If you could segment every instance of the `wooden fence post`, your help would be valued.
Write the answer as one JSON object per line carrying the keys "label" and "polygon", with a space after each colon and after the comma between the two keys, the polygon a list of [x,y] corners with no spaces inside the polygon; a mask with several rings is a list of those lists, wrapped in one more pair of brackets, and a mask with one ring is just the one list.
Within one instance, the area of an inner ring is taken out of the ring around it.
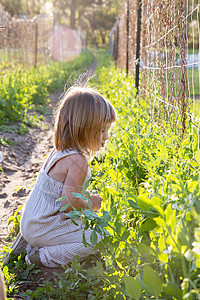
{"label": "wooden fence post", "polygon": [[38,26],[37,17],[35,20],[35,38],[34,43],[35,41],[34,48],[34,67],[38,66],[37,65],[37,59],[38,45]]}
{"label": "wooden fence post", "polygon": [[113,56],[115,63],[115,67],[117,67],[118,59],[119,55],[118,51],[119,45],[119,27],[120,19],[119,16],[117,20],[116,27],[114,41],[114,45]]}
{"label": "wooden fence post", "polygon": [[126,47],[126,73],[128,76],[129,70],[129,0],[127,0],[127,32]]}
{"label": "wooden fence post", "polygon": [[137,11],[137,31],[136,48],[136,69],[135,84],[137,91],[137,95],[139,92],[139,76],[140,58],[140,49],[141,31],[141,22],[142,4],[142,0],[138,0]]}

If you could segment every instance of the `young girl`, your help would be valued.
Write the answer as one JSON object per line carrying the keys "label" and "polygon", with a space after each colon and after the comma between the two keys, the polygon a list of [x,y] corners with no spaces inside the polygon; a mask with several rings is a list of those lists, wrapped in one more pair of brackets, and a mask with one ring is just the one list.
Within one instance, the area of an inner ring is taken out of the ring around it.
{"label": "young girl", "polygon": [[[74,225],[69,218],[65,214],[75,208],[89,209],[88,202],[73,196],[72,193],[76,192],[84,194],[84,187],[86,182],[90,177],[90,173],[87,157],[104,147],[106,141],[109,137],[108,130],[116,118],[115,110],[111,104],[101,95],[92,89],[77,87],[72,87],[66,94],[58,110],[55,124],[54,145],[55,147],[45,162],[39,174],[34,187],[25,203],[24,209],[21,220],[21,235],[19,235],[13,248],[13,253],[18,254],[24,246],[25,240],[28,244],[27,249],[26,262],[29,264],[33,263],[39,265],[43,265],[47,267],[56,267],[59,265],[64,265],[73,259],[75,254],[82,258],[94,253],[93,248],[84,246],[82,240],[81,219],[77,222],[79,226]],[[96,211],[100,209],[102,198],[96,194],[90,194],[90,201],[92,208]],[[90,241],[91,229],[86,230],[86,241]],[[61,207],[67,204],[69,205],[64,212],[60,212]],[[63,201],[55,201],[61,197],[65,197]]]}

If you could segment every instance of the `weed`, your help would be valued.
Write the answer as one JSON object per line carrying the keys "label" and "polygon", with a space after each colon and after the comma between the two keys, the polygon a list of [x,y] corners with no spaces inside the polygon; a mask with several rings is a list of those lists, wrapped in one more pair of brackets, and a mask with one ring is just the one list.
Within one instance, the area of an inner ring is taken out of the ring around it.
{"label": "weed", "polygon": [[2,138],[0,138],[0,144],[5,145],[3,146],[7,146],[14,145],[15,144],[13,140],[9,139],[6,137]]}
{"label": "weed", "polygon": [[26,250],[23,250],[21,254],[17,257],[13,254],[12,250],[10,248],[9,253],[10,260],[8,265],[4,266],[3,267],[2,269],[5,280],[5,281],[7,288],[7,296],[19,295],[18,294],[21,286],[26,282],[26,284],[34,280],[34,275],[39,273],[41,271],[37,268],[36,268],[34,264],[30,265],[27,266],[26,262],[25,261]]}
{"label": "weed", "polygon": [[90,257],[90,267],[87,267],[85,260],[81,262],[78,258],[70,264],[63,267],[63,273],[61,274],[54,272],[55,278],[53,283],[45,281],[43,287],[39,287],[36,291],[27,290],[27,291],[19,294],[24,299],[48,299],[54,299],[58,300],[65,299],[103,299],[103,282],[104,280],[95,274],[96,264]]}
{"label": "weed", "polygon": [[7,221],[9,226],[11,223],[12,225],[12,226],[9,232],[9,239],[11,236],[11,238],[15,237],[19,233],[20,227],[20,223],[21,215],[19,213],[20,210],[22,209],[23,205],[21,206],[15,211],[14,215],[9,217]]}
{"label": "weed", "polygon": [[19,127],[17,131],[17,133],[21,134],[19,135],[24,135],[29,132],[29,130],[27,126],[25,124],[21,123],[20,122]]}

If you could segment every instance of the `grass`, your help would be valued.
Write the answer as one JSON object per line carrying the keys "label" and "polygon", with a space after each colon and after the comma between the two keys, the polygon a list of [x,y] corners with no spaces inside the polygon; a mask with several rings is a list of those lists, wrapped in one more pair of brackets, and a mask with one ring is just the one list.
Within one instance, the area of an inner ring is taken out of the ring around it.
{"label": "grass", "polygon": [[[6,62],[7,63],[13,62],[11,63],[15,65],[19,65],[23,66],[25,68],[29,67],[29,68],[34,66],[35,61],[34,52],[28,52],[23,49],[11,48],[12,49],[7,49],[7,51],[4,49],[0,49],[0,63]],[[47,64],[52,63],[52,58],[47,54],[38,53],[37,56],[37,65],[42,64]]]}

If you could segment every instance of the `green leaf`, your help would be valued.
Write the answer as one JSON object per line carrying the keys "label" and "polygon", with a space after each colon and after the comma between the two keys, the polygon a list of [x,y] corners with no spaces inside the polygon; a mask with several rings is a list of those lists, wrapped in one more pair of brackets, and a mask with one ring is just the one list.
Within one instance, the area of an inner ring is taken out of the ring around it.
{"label": "green leaf", "polygon": [[176,297],[176,299],[180,299],[181,300],[182,298],[182,293],[181,289],[177,288],[174,282],[168,282],[166,287],[165,288],[165,293],[168,295]]}
{"label": "green leaf", "polygon": [[164,214],[165,212],[166,223],[169,224],[170,224],[170,221],[172,213],[172,204],[170,203],[165,210]]}
{"label": "green leaf", "polygon": [[137,201],[137,203],[138,207],[145,211],[148,211],[150,208],[150,199],[143,195],[139,195]]}
{"label": "green leaf", "polygon": [[95,245],[97,241],[98,238],[96,232],[94,231],[93,230],[90,236],[90,241],[92,245]]}
{"label": "green leaf", "polygon": [[94,210],[87,209],[86,211],[86,209],[82,211],[82,214],[90,220],[97,219],[99,219],[98,215],[94,212]]}
{"label": "green leaf", "polygon": [[85,191],[87,189],[89,185],[89,181],[87,181],[84,188],[85,188]]}
{"label": "green leaf", "polygon": [[67,205],[62,206],[60,210],[60,212],[62,212],[66,210],[70,204],[65,204]]}
{"label": "green leaf", "polygon": [[128,200],[129,205],[134,209],[137,209],[138,211],[139,208],[137,204],[137,203],[132,200]]}
{"label": "green leaf", "polygon": [[89,199],[90,199],[90,195],[89,192],[85,191],[85,196]]}
{"label": "green leaf", "polygon": [[116,220],[115,224],[117,235],[123,239],[124,240],[126,240],[128,238],[129,234],[129,233],[126,227],[122,224],[117,221]]}
{"label": "green leaf", "polygon": [[88,200],[84,195],[80,193],[76,193],[72,192],[71,195],[79,199],[81,199],[87,201]]}
{"label": "green leaf", "polygon": [[144,215],[149,218],[155,218],[159,216],[159,213],[155,211],[150,211],[146,212],[143,212]]}
{"label": "green leaf", "polygon": [[161,157],[164,161],[167,161],[168,157],[168,153],[166,148],[162,145],[161,144],[159,149],[158,150],[160,151],[157,151],[157,155]]}
{"label": "green leaf", "polygon": [[196,162],[197,161],[200,165],[200,150],[198,150],[195,155]]}
{"label": "green leaf", "polygon": [[102,262],[101,262],[97,260],[96,263],[96,270],[98,274],[98,275],[103,276],[104,270]]}
{"label": "green leaf", "polygon": [[81,216],[81,212],[80,212],[76,210],[72,211],[71,211],[65,215],[72,219],[79,219]]}
{"label": "green leaf", "polygon": [[146,221],[142,223],[142,224],[139,230],[141,232],[145,231],[149,231],[153,229],[157,226],[156,222],[152,219],[150,219]]}
{"label": "green leaf", "polygon": [[147,266],[145,267],[144,268],[144,274],[143,278],[145,285],[149,292],[157,298],[158,298],[162,290],[162,286],[163,284],[158,275],[151,267]]}
{"label": "green leaf", "polygon": [[103,220],[107,223],[111,220],[110,213],[107,211],[103,210]]}
{"label": "green leaf", "polygon": [[150,247],[143,243],[140,243],[138,246],[138,250],[139,254],[143,257],[145,256],[154,255],[153,249],[150,248]]}
{"label": "green leaf", "polygon": [[131,297],[137,300],[140,298],[142,290],[140,285],[138,281],[134,278],[130,276],[126,276],[123,278],[125,285],[126,291],[130,297]]}
{"label": "green leaf", "polygon": [[171,232],[173,233],[175,231],[176,223],[176,210],[173,210],[171,214],[170,222]]}
{"label": "green leaf", "polygon": [[162,200],[158,197],[154,197],[156,196],[152,197],[150,201],[151,203],[151,207],[154,208],[161,207]]}
{"label": "green leaf", "polygon": [[200,268],[200,255],[195,253],[195,265],[198,267],[196,268]]}
{"label": "green leaf", "polygon": [[71,221],[74,225],[79,226],[79,224],[73,219],[71,219]]}
{"label": "green leaf", "polygon": [[194,236],[196,241],[199,242],[200,242],[200,228],[198,227],[199,228],[195,228],[194,231]]}

